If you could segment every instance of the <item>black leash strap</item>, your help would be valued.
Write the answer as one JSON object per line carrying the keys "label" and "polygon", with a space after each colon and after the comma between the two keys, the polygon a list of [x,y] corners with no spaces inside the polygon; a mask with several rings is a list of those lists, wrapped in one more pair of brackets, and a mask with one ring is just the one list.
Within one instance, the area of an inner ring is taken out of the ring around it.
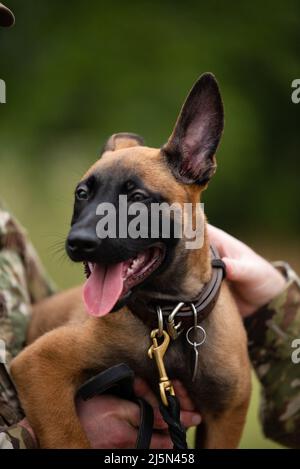
{"label": "black leash strap", "polygon": [[135,397],[133,389],[134,372],[125,364],[123,363],[112,367],[104,371],[91,378],[80,387],[77,393],[77,397],[81,397],[83,400],[87,400],[97,395],[107,394],[111,394],[124,399],[129,400],[139,405],[141,414],[139,430],[136,445],[136,449],[149,449],[152,435],[154,418],[152,408],[144,399]]}
{"label": "black leash strap", "polygon": [[161,401],[160,406],[160,411],[162,416],[164,420],[167,424],[169,429],[169,433],[174,446],[173,445],[173,449],[188,449],[186,438],[186,430],[183,426],[180,421],[180,407],[179,402],[176,396],[167,395],[168,407],[166,407]]}

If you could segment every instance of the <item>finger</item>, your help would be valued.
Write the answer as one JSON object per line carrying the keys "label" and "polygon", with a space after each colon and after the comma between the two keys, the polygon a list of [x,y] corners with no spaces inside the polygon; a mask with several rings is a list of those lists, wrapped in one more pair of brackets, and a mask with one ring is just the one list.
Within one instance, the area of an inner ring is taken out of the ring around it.
{"label": "finger", "polygon": [[212,225],[208,224],[207,227],[209,238],[212,244],[216,247],[218,251],[220,256],[222,257],[226,255],[226,247],[230,241],[231,236],[222,230]]}
{"label": "finger", "polygon": [[208,225],[208,234],[211,242],[217,249],[221,257],[228,257],[238,259],[244,254],[253,255],[254,253],[252,249],[244,243],[228,233],[222,230],[211,225]]}
{"label": "finger", "polygon": [[173,448],[173,444],[169,436],[167,435],[163,435],[155,433],[154,433],[152,437],[150,448],[151,449],[171,449]]}
{"label": "finger", "polygon": [[231,281],[235,281],[236,280],[238,276],[239,266],[239,261],[236,261],[233,259],[225,257],[222,258],[222,259],[225,264],[226,268],[226,278]]}
{"label": "finger", "polygon": [[159,430],[163,430],[167,429],[167,425],[164,421],[159,410],[159,405],[158,400],[145,381],[140,378],[136,378],[134,382],[134,390],[137,397],[141,397],[144,399],[152,406],[154,414],[154,421],[153,425],[155,429]]}
{"label": "finger", "polygon": [[[180,420],[183,426],[186,428],[199,425],[201,423],[202,419],[201,415],[199,413],[188,411],[181,411],[180,416]],[[154,409],[154,422],[153,426],[155,430],[167,430],[168,426],[161,415],[159,409]]]}
{"label": "finger", "polygon": [[[136,428],[140,427],[140,418],[141,418],[139,406],[129,401],[125,401],[121,400],[120,403],[120,411],[118,412],[119,418],[126,420],[129,424]],[[168,426],[161,415],[158,407],[153,408],[154,416],[154,420],[153,427],[157,430],[167,430]]]}
{"label": "finger", "polygon": [[[226,266],[226,275],[228,280],[242,282],[252,280],[253,274],[253,264],[244,259],[242,260],[238,260],[230,258],[224,257],[222,259]],[[255,268],[254,271],[255,273]]]}
{"label": "finger", "polygon": [[155,395],[150,388],[146,382],[140,378],[136,378],[134,381],[134,390],[137,397],[141,397],[143,398],[154,408],[159,406],[158,401]]}
{"label": "finger", "polygon": [[114,440],[113,447],[113,448],[118,449],[131,449],[135,448],[137,440],[138,434],[137,430],[132,427],[128,424],[129,425],[125,425],[119,424],[119,426],[115,428],[113,442]]}
{"label": "finger", "polygon": [[153,427],[157,430],[166,430],[168,427],[161,414],[159,408],[155,408],[153,409],[154,413],[154,422]]}
{"label": "finger", "polygon": [[182,424],[185,428],[190,428],[190,427],[199,425],[201,423],[202,419],[200,414],[194,412],[182,411],[180,415],[180,420]]}
{"label": "finger", "polygon": [[186,390],[181,382],[177,380],[174,380],[173,383],[175,393],[179,400],[181,409],[187,411],[194,411],[195,407]]}
{"label": "finger", "polygon": [[123,400],[119,400],[119,408],[116,412],[120,419],[124,419],[125,420],[131,425],[136,428],[138,428],[140,424],[140,410],[138,405],[132,402]]}

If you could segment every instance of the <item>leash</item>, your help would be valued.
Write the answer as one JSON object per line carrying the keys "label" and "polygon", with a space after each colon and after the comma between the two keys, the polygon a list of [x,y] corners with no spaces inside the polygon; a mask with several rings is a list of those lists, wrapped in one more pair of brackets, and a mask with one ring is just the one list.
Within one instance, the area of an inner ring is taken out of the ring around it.
{"label": "leash", "polygon": [[188,449],[186,438],[186,431],[180,420],[180,406],[172,384],[166,372],[163,359],[166,352],[169,346],[170,341],[170,337],[165,330],[162,331],[163,341],[160,345],[158,342],[158,337],[160,333],[160,329],[154,329],[151,333],[150,337],[151,337],[153,343],[151,347],[149,348],[148,353],[149,358],[153,359],[154,357],[156,363],[160,379],[159,381],[160,399],[161,397],[160,410],[161,414],[168,427],[170,436],[173,443],[173,449]]}

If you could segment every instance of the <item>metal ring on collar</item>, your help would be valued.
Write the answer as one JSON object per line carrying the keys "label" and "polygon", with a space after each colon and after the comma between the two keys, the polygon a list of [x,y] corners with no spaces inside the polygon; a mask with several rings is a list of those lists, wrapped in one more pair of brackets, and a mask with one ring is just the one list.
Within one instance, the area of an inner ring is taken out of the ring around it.
{"label": "metal ring on collar", "polygon": [[[202,345],[205,342],[206,338],[206,333],[205,329],[201,326],[199,325],[195,325],[197,326],[192,326],[187,330],[186,335],[186,339],[189,344],[194,347],[198,347]],[[198,329],[202,331],[203,336],[202,340],[198,342],[192,341],[190,339],[190,334],[192,330],[196,330],[194,329]]]}
{"label": "metal ring on collar", "polygon": [[162,310],[160,306],[157,306],[158,325],[158,337],[162,337],[163,335],[163,315]]}

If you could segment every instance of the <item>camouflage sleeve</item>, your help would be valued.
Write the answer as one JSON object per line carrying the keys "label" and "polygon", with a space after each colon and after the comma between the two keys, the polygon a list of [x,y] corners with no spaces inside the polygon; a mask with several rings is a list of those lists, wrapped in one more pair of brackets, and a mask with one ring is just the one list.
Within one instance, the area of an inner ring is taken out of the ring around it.
{"label": "camouflage sleeve", "polygon": [[249,339],[249,354],[257,375],[262,385],[262,394],[260,415],[265,435],[284,446],[300,448],[300,364],[292,360],[293,355],[295,339],[300,339],[300,282],[292,270],[293,275],[289,276],[285,290],[276,297],[267,305],[259,310],[252,316],[246,319],[245,324]]}
{"label": "camouflage sleeve", "polygon": [[27,324],[29,319],[31,305],[44,298],[54,292],[54,287],[47,277],[36,254],[23,229],[14,218],[3,206],[0,201],[0,343],[0,347],[4,343],[6,350],[6,362],[9,363],[12,357],[20,351],[24,345]]}
{"label": "camouflage sleeve", "polygon": [[0,427],[0,449],[35,449],[36,447],[34,439],[31,436],[28,430],[21,425],[17,424],[8,428]]}
{"label": "camouflage sleeve", "polygon": [[23,229],[14,218],[3,206],[0,201],[0,429],[0,447],[31,447],[27,430],[17,424],[24,416],[19,406],[17,394],[8,374],[9,364],[11,360],[23,347],[25,343],[27,325],[30,315],[31,305],[53,293],[54,287],[47,277],[36,254]]}

